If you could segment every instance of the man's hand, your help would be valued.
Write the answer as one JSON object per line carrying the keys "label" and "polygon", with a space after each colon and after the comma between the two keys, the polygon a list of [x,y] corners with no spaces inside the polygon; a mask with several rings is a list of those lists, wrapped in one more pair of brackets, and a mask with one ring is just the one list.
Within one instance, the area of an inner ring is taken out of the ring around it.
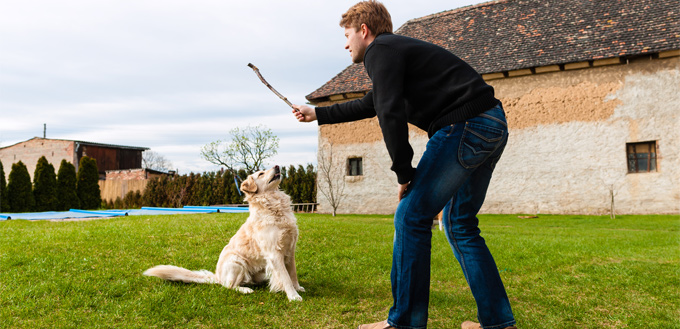
{"label": "man's hand", "polygon": [[410,185],[410,181],[409,183],[401,184],[399,184],[398,189],[398,198],[400,202],[403,198],[404,197],[409,185]]}
{"label": "man's hand", "polygon": [[309,106],[305,105],[295,105],[295,104],[291,106],[296,110],[293,110],[293,113],[296,117],[299,122],[311,122],[317,120],[315,109]]}

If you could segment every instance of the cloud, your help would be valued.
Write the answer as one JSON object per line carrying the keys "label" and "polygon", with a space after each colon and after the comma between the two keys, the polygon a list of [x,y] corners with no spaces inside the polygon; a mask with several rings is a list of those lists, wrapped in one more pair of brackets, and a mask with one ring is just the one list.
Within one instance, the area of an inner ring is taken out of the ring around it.
{"label": "cloud", "polygon": [[[281,139],[279,154],[273,160],[281,165],[314,162],[318,128],[315,124],[297,123],[286,105],[266,88],[246,65],[252,62],[275,88],[295,103],[305,103],[304,97],[326,82],[351,63],[344,48],[345,39],[338,24],[340,14],[357,1],[342,0],[329,2],[306,0],[275,1],[169,0],[60,0],[0,1],[0,147],[43,135],[43,123],[47,123],[47,138],[72,139],[114,144],[150,147],[173,162],[181,172],[198,172],[213,167],[198,156],[201,147],[209,142],[227,137],[229,130],[238,126],[262,124],[272,129]],[[395,28],[409,19],[479,1],[432,1],[414,6],[410,0],[383,1],[392,14]]]}

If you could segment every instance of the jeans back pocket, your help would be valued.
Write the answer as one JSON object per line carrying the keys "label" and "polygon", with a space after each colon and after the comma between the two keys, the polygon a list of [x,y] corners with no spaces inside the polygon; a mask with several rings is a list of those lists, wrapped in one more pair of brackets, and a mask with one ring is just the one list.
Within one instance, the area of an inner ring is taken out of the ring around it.
{"label": "jeans back pocket", "polygon": [[498,148],[503,142],[507,135],[507,131],[504,126],[500,126],[497,122],[487,119],[482,119],[479,121],[487,121],[496,127],[479,122],[468,121],[465,126],[459,148],[459,161],[462,166],[468,169],[475,168],[483,164]]}

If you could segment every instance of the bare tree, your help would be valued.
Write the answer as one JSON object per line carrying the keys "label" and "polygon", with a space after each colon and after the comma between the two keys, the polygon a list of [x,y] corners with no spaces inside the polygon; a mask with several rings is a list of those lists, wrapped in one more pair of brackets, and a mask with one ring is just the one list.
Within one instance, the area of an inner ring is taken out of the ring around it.
{"label": "bare tree", "polygon": [[202,158],[214,164],[223,166],[230,170],[245,169],[249,174],[263,168],[265,160],[276,155],[279,144],[279,138],[274,135],[271,129],[259,125],[257,126],[248,126],[244,128],[234,128],[230,132],[232,138],[228,145],[226,141],[219,140],[210,143],[204,146],[201,150],[201,154]]}
{"label": "bare tree", "polygon": [[318,170],[318,181],[319,179],[318,189],[328,201],[333,210],[331,215],[336,216],[337,210],[344,198],[345,180],[344,166],[340,165],[334,161],[333,154],[333,143],[329,142],[319,147]]}
{"label": "bare tree", "polygon": [[607,189],[609,194],[608,196],[610,215],[610,219],[615,219],[615,198],[623,184],[620,173],[615,170],[606,168],[602,168],[599,172],[599,178],[602,183]]}
{"label": "bare tree", "polygon": [[172,170],[173,164],[163,156],[156,152],[149,150],[142,152],[142,164],[143,168],[160,171],[166,172]]}

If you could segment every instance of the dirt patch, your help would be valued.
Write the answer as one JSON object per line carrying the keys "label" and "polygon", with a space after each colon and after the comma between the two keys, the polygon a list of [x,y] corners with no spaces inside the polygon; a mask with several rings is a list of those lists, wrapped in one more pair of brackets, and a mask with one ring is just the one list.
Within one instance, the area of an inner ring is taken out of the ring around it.
{"label": "dirt patch", "polygon": [[607,96],[612,94],[623,85],[619,83],[611,83],[597,84],[590,82],[584,82],[570,87],[559,87],[537,88],[518,98],[509,98],[501,99],[506,111],[509,126],[514,129],[521,129],[539,125],[565,123],[574,121],[587,122],[603,121],[613,115],[616,107],[621,103],[617,100],[607,100]]}
{"label": "dirt patch", "polygon": [[335,144],[371,143],[375,142],[382,141],[383,137],[379,126],[377,118],[371,118],[358,121],[336,124],[324,125],[320,126],[320,132],[323,137]]}
{"label": "dirt patch", "polygon": [[[320,126],[320,135],[336,144],[372,143],[384,141],[377,117],[358,121],[345,123],[326,125]],[[413,125],[409,124],[409,132],[413,138],[412,134],[427,136],[427,133],[421,129]]]}
{"label": "dirt patch", "polygon": [[[623,86],[618,82],[610,82],[599,84],[591,82],[582,82],[576,85],[535,88],[528,93],[516,98],[501,98],[511,129],[522,129],[540,125],[559,124],[575,121],[584,122],[592,122],[603,121],[613,115],[615,108],[622,103],[618,100],[608,100],[607,97]],[[371,118],[358,121],[338,124],[320,126],[320,135],[336,144],[371,143],[382,141],[383,138],[377,118]],[[427,135],[424,131],[409,124],[409,130],[412,134]]]}

